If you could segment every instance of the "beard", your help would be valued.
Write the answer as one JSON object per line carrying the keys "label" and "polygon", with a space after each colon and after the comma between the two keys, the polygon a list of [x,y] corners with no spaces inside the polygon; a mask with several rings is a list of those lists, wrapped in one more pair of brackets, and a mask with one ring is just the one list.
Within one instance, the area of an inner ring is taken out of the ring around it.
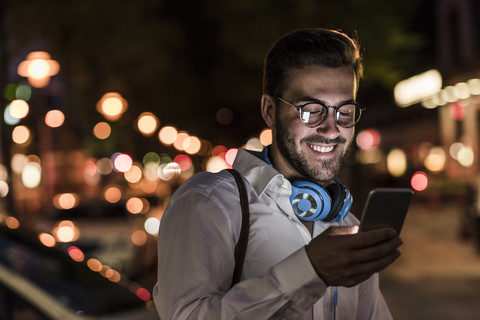
{"label": "beard", "polygon": [[305,143],[322,143],[329,144],[333,143],[337,144],[336,148],[343,144],[344,150],[340,155],[330,159],[322,159],[318,160],[314,163],[310,163],[303,154],[297,150],[294,137],[283,125],[280,119],[276,115],[276,142],[282,155],[293,168],[304,177],[310,179],[321,182],[328,182],[334,179],[340,169],[345,154],[348,149],[351,142],[340,136],[334,139],[329,139],[325,137],[317,135],[306,137],[300,140],[300,144]]}

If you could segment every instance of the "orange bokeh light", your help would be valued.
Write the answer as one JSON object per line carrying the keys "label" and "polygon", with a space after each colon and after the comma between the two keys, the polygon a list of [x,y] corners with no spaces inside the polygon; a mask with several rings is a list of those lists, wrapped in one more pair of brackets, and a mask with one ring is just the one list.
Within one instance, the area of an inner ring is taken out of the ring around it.
{"label": "orange bokeh light", "polygon": [[26,60],[22,61],[19,65],[17,69],[17,73],[21,76],[26,77],[32,86],[38,88],[45,87],[49,82],[51,77],[57,74],[60,70],[60,66],[58,62],[54,60],[50,59],[50,55],[44,51],[35,51],[27,55]]}
{"label": "orange bokeh light", "polygon": [[113,92],[108,93],[104,94],[97,104],[97,111],[101,114],[107,119],[113,121],[118,120],[121,116],[128,108],[128,104],[126,100],[119,93]]}
{"label": "orange bokeh light", "polygon": [[111,126],[106,122],[99,122],[94,126],[93,133],[95,137],[101,140],[103,140],[109,137],[111,133]]}
{"label": "orange bokeh light", "polygon": [[45,123],[48,127],[55,128],[62,126],[65,120],[65,115],[59,110],[51,110],[46,113],[45,119]]}

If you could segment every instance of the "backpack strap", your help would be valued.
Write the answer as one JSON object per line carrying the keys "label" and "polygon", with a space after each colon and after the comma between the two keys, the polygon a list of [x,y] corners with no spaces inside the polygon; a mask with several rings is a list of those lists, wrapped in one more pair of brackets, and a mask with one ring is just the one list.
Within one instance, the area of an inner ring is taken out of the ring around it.
{"label": "backpack strap", "polygon": [[242,213],[242,221],[240,235],[238,241],[236,245],[234,254],[235,258],[235,266],[232,279],[231,288],[240,281],[241,276],[245,259],[248,242],[249,233],[250,229],[250,214],[249,210],[248,197],[245,185],[242,177],[238,171],[234,169],[227,169],[234,177],[238,187],[240,196],[240,202]]}

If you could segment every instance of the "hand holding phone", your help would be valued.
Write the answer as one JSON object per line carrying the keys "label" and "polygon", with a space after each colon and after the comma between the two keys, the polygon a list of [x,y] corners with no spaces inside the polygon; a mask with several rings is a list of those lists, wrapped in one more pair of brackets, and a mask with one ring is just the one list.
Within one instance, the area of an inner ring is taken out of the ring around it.
{"label": "hand holding phone", "polygon": [[390,227],[396,230],[398,235],[400,234],[409,206],[413,193],[412,189],[404,188],[379,188],[371,191],[369,195],[361,217],[359,232],[377,228]]}

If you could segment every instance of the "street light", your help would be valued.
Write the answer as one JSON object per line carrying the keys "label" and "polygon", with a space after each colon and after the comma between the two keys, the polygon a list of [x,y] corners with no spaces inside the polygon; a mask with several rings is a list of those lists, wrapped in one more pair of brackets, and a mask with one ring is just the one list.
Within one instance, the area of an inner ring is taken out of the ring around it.
{"label": "street light", "polygon": [[56,61],[51,59],[50,55],[44,51],[36,51],[28,54],[26,60],[22,61],[19,65],[17,69],[17,73],[21,76],[26,77],[31,85],[36,88],[41,88],[47,86],[50,80],[50,78],[58,73],[60,68],[59,63]]}

